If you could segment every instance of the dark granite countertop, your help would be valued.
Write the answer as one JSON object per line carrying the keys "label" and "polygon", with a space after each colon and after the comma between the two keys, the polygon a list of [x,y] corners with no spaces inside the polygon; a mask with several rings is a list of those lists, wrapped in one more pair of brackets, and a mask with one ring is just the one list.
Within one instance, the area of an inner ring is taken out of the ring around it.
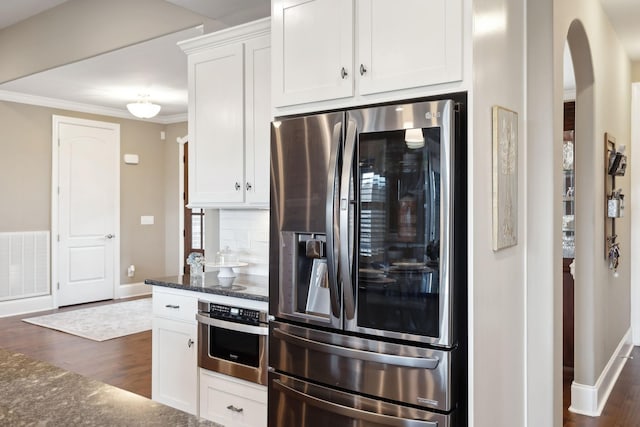
{"label": "dark granite countertop", "polygon": [[263,276],[239,274],[234,278],[230,279],[219,279],[216,272],[206,272],[202,278],[192,278],[188,275],[174,276],[160,278],[146,279],[145,283],[151,285],[221,295],[258,301],[268,302],[268,278]]}
{"label": "dark granite countertop", "polygon": [[169,407],[135,394],[30,358],[22,354],[0,349],[0,425],[7,426],[174,426],[220,426],[217,424]]}

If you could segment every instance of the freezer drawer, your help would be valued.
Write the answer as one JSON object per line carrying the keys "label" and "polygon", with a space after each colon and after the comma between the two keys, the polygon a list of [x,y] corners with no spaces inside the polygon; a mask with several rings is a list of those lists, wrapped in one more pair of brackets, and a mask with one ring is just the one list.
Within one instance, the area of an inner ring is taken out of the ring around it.
{"label": "freezer drawer", "polygon": [[379,427],[386,426],[409,427],[455,427],[455,412],[442,414],[390,403],[324,387],[276,373],[269,373],[269,427],[288,427],[292,426],[303,427]]}
{"label": "freezer drawer", "polygon": [[279,322],[270,322],[269,366],[277,371],[308,379],[325,385],[398,402],[447,412],[453,410],[457,401],[455,382],[452,377],[452,362],[457,350],[438,350],[404,344],[398,344],[322,331]]}

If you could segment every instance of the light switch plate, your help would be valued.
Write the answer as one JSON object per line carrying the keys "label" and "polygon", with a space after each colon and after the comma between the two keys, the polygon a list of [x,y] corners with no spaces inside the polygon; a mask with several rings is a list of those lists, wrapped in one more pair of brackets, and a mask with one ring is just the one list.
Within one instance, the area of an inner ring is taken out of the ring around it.
{"label": "light switch plate", "polygon": [[154,223],[154,216],[141,216],[140,219],[140,224],[143,225],[153,225]]}

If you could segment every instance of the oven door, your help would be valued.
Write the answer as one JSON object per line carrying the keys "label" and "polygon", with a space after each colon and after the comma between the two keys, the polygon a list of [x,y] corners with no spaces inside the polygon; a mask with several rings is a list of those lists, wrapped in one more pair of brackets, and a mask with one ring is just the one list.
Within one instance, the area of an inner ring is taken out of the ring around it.
{"label": "oven door", "polygon": [[269,426],[278,427],[296,426],[303,427],[322,427],[326,426],[339,427],[367,426],[428,427],[448,427],[455,426],[456,412],[442,414],[378,400],[314,384],[276,373],[269,373],[269,399],[268,410]]}
{"label": "oven door", "polygon": [[202,314],[197,314],[196,317],[199,323],[198,332],[199,347],[198,356],[198,366],[202,368],[256,383],[266,385],[267,381],[266,377],[267,367],[266,359],[267,355],[267,344],[268,327],[263,327],[231,322],[212,318]]}

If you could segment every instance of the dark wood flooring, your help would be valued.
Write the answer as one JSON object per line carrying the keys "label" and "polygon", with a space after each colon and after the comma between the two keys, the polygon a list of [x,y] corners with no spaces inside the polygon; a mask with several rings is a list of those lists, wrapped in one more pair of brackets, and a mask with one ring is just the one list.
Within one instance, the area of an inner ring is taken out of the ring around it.
{"label": "dark wood flooring", "polygon": [[631,354],[632,358],[627,361],[600,417],[591,417],[575,414],[568,411],[570,404],[570,387],[572,379],[572,373],[569,369],[564,371],[563,404],[564,411],[563,420],[564,427],[631,427],[640,426],[640,347],[635,347]]}
{"label": "dark wood flooring", "polygon": [[[28,356],[132,392],[150,398],[151,396],[151,331],[144,332],[101,342],[97,342],[54,330],[22,322],[23,318],[60,311],[82,308],[97,305],[114,303],[118,300],[79,305],[55,310],[12,317],[0,318],[0,347],[22,353]],[[628,360],[601,416],[597,417],[583,416],[569,412],[572,372],[566,369],[564,377],[563,408],[563,427],[627,427],[640,426],[640,347],[635,347],[632,353],[632,359]]]}
{"label": "dark wood flooring", "polygon": [[144,332],[104,341],[98,342],[24,322],[20,319],[51,313],[125,301],[115,300],[67,307],[59,309],[11,317],[0,318],[0,348],[11,350],[85,376],[132,392],[150,398],[151,396],[151,331]]}

